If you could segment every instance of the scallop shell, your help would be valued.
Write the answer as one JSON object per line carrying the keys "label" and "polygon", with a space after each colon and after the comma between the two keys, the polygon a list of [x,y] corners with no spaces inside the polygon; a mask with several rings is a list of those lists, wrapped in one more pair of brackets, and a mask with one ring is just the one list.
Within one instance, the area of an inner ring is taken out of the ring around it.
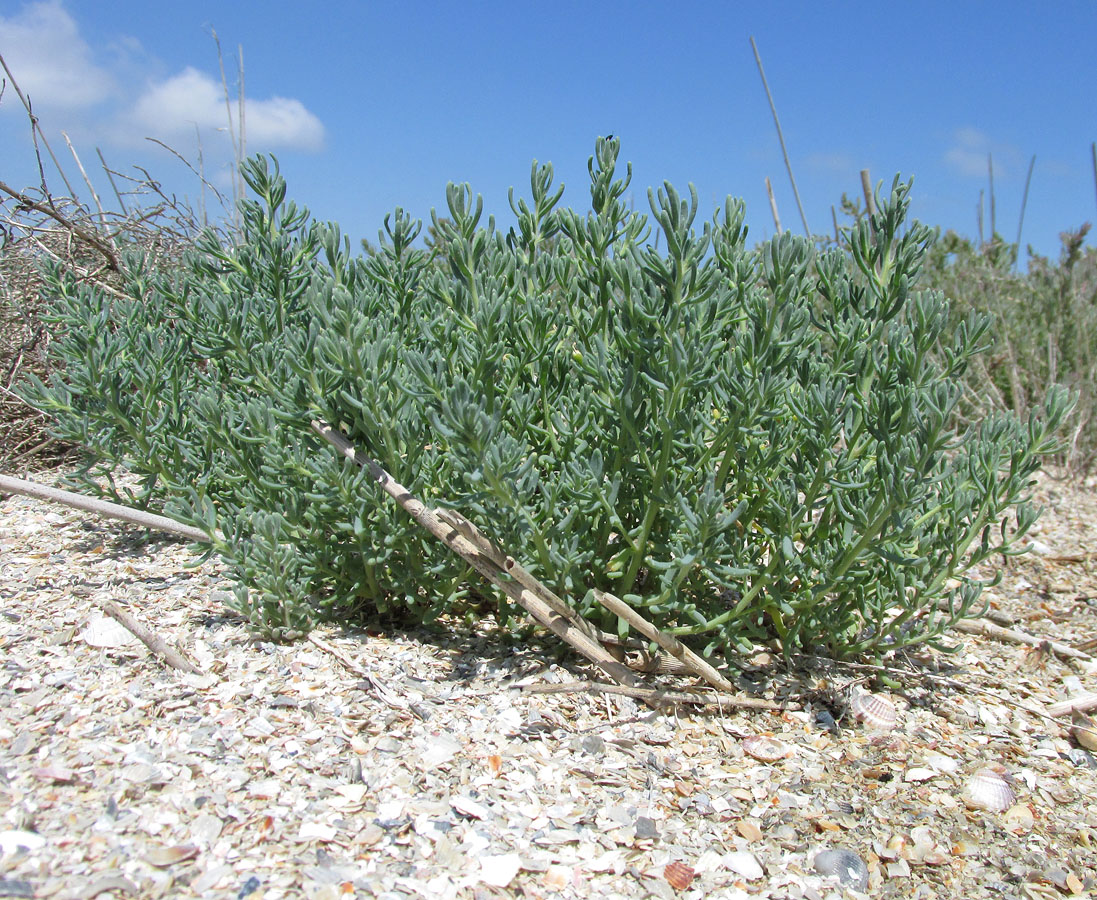
{"label": "scallop shell", "polygon": [[1016,798],[1011,786],[1003,775],[991,768],[982,768],[974,773],[967,781],[961,793],[962,800],[968,808],[985,810],[991,812],[1003,812],[1013,806]]}
{"label": "scallop shell", "polygon": [[687,889],[691,883],[695,874],[695,870],[689,866],[678,861],[672,861],[665,866],[664,871],[664,877],[668,884],[677,891],[681,891]]}
{"label": "scallop shell", "polygon": [[742,741],[742,748],[746,754],[762,762],[773,762],[786,758],[792,754],[792,750],[789,746],[777,739],[759,735],[746,737]]}
{"label": "scallop shell", "polygon": [[893,703],[884,696],[870,693],[859,688],[854,688],[851,693],[849,705],[850,711],[854,718],[872,729],[883,731],[889,731],[895,727],[897,720],[897,712]]}
{"label": "scallop shell", "polygon": [[869,874],[866,863],[854,852],[845,849],[823,850],[815,856],[813,863],[814,870],[823,876],[834,876],[842,886],[847,886],[863,892],[868,888]]}
{"label": "scallop shell", "polygon": [[1071,734],[1080,747],[1093,752],[1097,752],[1097,723],[1091,718],[1078,710],[1074,710],[1072,717],[1073,724],[1070,730]]}

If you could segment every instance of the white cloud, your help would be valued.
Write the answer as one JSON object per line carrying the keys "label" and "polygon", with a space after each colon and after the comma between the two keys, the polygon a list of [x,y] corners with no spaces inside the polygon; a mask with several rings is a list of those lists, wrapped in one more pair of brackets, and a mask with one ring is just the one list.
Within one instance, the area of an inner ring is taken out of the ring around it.
{"label": "white cloud", "polygon": [[209,76],[189,66],[182,73],[157,84],[151,85],[137,100],[133,109],[133,118],[136,124],[153,132],[157,132],[157,136],[173,136],[184,131],[192,132],[195,124],[202,128],[218,128],[226,125],[226,112],[218,84]]}
{"label": "white cloud", "polygon": [[[29,97],[44,128],[51,134],[62,127],[80,143],[97,143],[131,149],[144,144],[145,137],[154,137],[180,149],[194,146],[195,126],[199,127],[204,147],[218,157],[232,156],[228,136],[229,121],[221,81],[193,66],[165,79],[160,61],[148,54],[135,38],[121,33],[110,36],[102,46],[89,47],[63,0],[35,0],[12,15],[0,17],[0,49],[22,91]],[[246,98],[245,121],[248,152],[284,148],[308,151],[319,151],[324,145],[324,125],[300,100],[277,96],[262,98]],[[21,104],[10,87],[0,103],[0,112],[22,112]],[[236,97],[230,98],[232,119],[239,113]]]}
{"label": "white cloud", "polygon": [[[169,141],[193,137],[195,124],[203,131],[228,129],[231,114],[233,128],[238,110],[237,99],[232,96],[227,110],[222,85],[210,76],[190,66],[181,73],[158,83],[151,84],[137,100],[133,109],[132,122],[148,135]],[[298,100],[279,97],[261,100],[245,99],[245,131],[248,144],[264,148],[287,147],[295,149],[318,150],[323,146],[324,130],[322,122]]]}
{"label": "white cloud", "polygon": [[835,174],[850,177],[857,172],[858,168],[853,159],[849,154],[838,152],[813,152],[807,155],[805,162],[808,168],[815,171],[828,174]]}
{"label": "white cloud", "polygon": [[968,177],[986,178],[988,174],[988,154],[993,156],[995,178],[1003,177],[1007,178],[1018,171],[1023,162],[1021,155],[1015,147],[994,141],[984,132],[976,128],[968,126],[957,129],[954,133],[951,147],[945,152],[944,159],[949,167],[958,174]]}
{"label": "white cloud", "polygon": [[245,115],[246,137],[249,143],[257,143],[263,146],[284,146],[313,151],[322,149],[324,138],[324,129],[320,120],[299,101],[291,98],[273,97],[269,100],[245,101]]}
{"label": "white cloud", "polygon": [[[115,89],[115,81],[108,72],[93,61],[91,49],[81,36],[77,24],[64,8],[60,0],[46,0],[25,5],[17,14],[6,18],[0,16],[0,47],[17,83],[36,109],[54,107],[73,110],[96,105],[109,98]],[[22,110],[9,84],[8,92],[0,105],[0,110]]]}

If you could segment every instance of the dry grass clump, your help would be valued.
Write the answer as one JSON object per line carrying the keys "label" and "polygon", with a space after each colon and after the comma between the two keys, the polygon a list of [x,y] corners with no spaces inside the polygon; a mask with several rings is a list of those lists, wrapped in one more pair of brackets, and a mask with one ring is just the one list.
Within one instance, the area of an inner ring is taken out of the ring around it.
{"label": "dry grass clump", "polygon": [[50,326],[41,318],[45,303],[41,294],[42,280],[39,267],[46,257],[71,261],[74,269],[93,271],[102,264],[102,256],[59,225],[21,231],[9,222],[0,251],[0,410],[0,470],[11,471],[22,468],[47,466],[68,454],[72,448],[51,438],[48,433],[48,419],[17,396],[13,387],[25,376],[32,373],[44,379],[49,377],[48,349],[51,337]]}
{"label": "dry grass clump", "polygon": [[1062,233],[1059,259],[1033,255],[1025,272],[1015,270],[1017,247],[998,240],[980,246],[951,232],[944,235],[934,249],[923,272],[922,287],[940,290],[953,301],[953,315],[957,321],[973,310],[993,316],[993,346],[984,357],[977,358],[966,376],[975,402],[967,410],[968,420],[978,421],[994,410],[1009,410],[1024,418],[1042,402],[1052,384],[1062,384],[1076,393],[1077,403],[1067,426],[1064,446],[1056,461],[1073,476],[1083,476],[1097,469],[1097,248],[1085,245],[1089,224]]}
{"label": "dry grass clump", "polygon": [[54,335],[53,326],[43,318],[49,301],[43,294],[42,265],[58,263],[79,280],[114,293],[121,290],[126,280],[125,256],[129,251],[152,257],[157,266],[177,265],[197,230],[196,218],[174,199],[159,195],[151,207],[125,213],[92,212],[74,200],[54,198],[44,191],[15,191],[3,184],[4,195],[0,200],[0,472],[50,467],[72,454],[76,448],[49,436],[49,418],[18,397],[15,385],[31,374],[48,381],[50,373],[49,347]]}

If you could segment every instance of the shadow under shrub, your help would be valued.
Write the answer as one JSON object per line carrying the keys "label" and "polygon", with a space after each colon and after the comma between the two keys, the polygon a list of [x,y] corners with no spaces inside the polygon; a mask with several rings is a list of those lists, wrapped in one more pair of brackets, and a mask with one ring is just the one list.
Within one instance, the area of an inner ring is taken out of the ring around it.
{"label": "shadow under shrub", "polygon": [[[400,211],[389,217],[377,252],[357,258],[334,226],[317,224],[285,197],[285,182],[262,158],[243,167],[254,198],[244,202],[242,239],[229,248],[203,238],[183,277],[134,277],[125,300],[103,296],[52,271],[52,319],[66,327],[52,349],[65,359],[64,377],[28,386],[27,396],[56,418],[58,432],[89,449],[88,476],[125,468],[146,478],[134,502],[162,504],[171,515],[205,529],[239,580],[235,606],[268,634],[290,638],[322,618],[346,621],[388,614],[423,621],[444,612],[476,612],[478,584],[464,564],[430,539],[350,462],[336,458],[308,428],[313,417],[329,420],[427,504],[453,504],[586,615],[618,629],[591,600],[594,587],[620,595],[660,626],[708,652],[731,654],[760,640],[847,656],[937,640],[958,617],[976,613],[981,583],[968,570],[994,554],[1015,552],[1034,517],[1025,493],[1070,404],[1061,391],[1027,419],[998,413],[959,433],[954,426],[963,373],[985,343],[987,322],[973,313],[953,328],[942,296],[912,290],[932,236],[928,228],[904,225],[909,186],[896,182],[877,214],[855,226],[849,251],[823,252],[788,233],[748,250],[741,203],[729,200],[714,218],[698,227],[696,193],[684,198],[669,185],[649,193],[651,217],[629,212],[623,200],[632,173],[617,174],[618,142],[600,139],[590,165],[592,206],[586,214],[561,208],[549,166],[533,166],[529,200],[511,199],[518,224],[502,234],[467,187],[450,186],[430,252],[415,244],[422,226]],[[656,228],[667,252],[652,249]]]}

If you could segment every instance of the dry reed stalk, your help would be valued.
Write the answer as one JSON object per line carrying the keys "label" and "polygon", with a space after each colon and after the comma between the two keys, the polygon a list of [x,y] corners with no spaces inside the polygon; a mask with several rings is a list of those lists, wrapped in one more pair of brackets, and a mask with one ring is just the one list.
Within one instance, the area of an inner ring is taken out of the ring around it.
{"label": "dry reed stalk", "polygon": [[775,124],[780,146],[806,236],[810,239],[812,235],[808,225],[789,159],[774,101],[767,82],[759,52],[753,37],[751,35],[750,42]]}
{"label": "dry reed stalk", "polygon": [[769,177],[767,176],[765,180],[766,189],[777,234],[779,234],[783,231],[776,201]]}
{"label": "dry reed stalk", "polygon": [[[7,76],[9,82],[19,98],[30,120],[32,127],[32,134],[36,148],[39,140],[46,149],[57,170],[66,186],[70,196],[76,198],[76,193],[69,182],[65,173],[52,149],[44,133],[28,99],[23,93],[2,54],[0,54],[0,64]],[[45,176],[39,158],[39,166],[43,193],[47,193]]]}
{"label": "dry reed stalk", "polygon": [[870,169],[861,169],[860,175],[862,190],[865,201],[865,207],[867,215],[872,216],[876,214],[876,208],[870,173]]}
{"label": "dry reed stalk", "polygon": [[1024,186],[1022,201],[1019,218],[1016,241],[1018,260],[1020,255],[1020,251],[1022,230],[1029,189],[1036,157],[1035,153],[1031,158]]}
{"label": "dry reed stalk", "polygon": [[988,166],[989,200],[990,233],[992,242],[996,233],[996,199],[994,185],[994,174],[992,154],[988,153]]}

